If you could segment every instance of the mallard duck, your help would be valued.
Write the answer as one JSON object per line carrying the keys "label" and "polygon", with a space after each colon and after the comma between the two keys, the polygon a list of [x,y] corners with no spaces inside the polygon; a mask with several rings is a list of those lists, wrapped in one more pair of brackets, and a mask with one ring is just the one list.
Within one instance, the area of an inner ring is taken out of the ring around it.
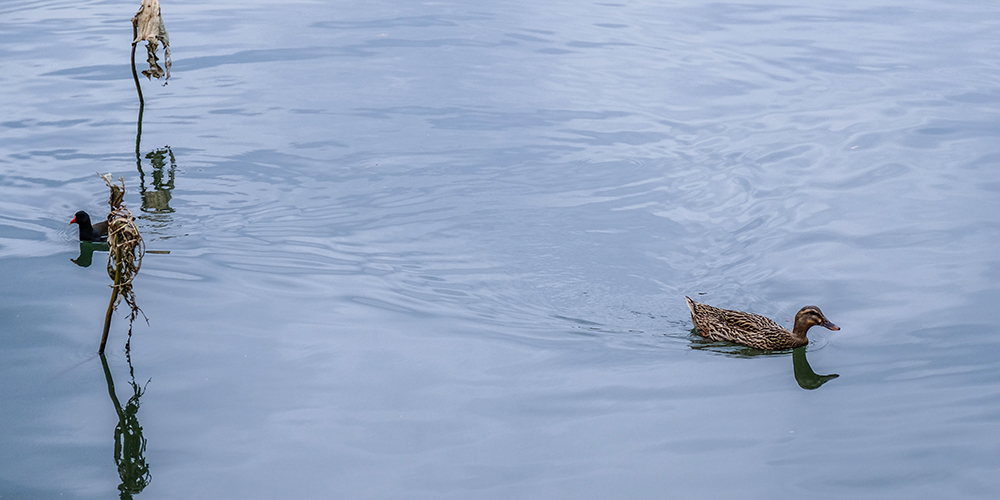
{"label": "mallard duck", "polygon": [[793,330],[790,331],[766,317],[751,313],[722,309],[696,302],[690,298],[686,297],[694,326],[703,337],[716,341],[726,341],[745,345],[762,350],[773,350],[794,348],[808,344],[806,333],[813,326],[818,325],[835,331],[841,329],[826,318],[817,306],[805,306],[796,314]]}

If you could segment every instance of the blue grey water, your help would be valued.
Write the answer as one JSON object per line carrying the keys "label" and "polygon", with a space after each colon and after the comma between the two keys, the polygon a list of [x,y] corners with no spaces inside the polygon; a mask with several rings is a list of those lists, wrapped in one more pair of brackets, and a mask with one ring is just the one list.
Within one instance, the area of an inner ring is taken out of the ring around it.
{"label": "blue grey water", "polygon": [[[1000,4],[988,1],[503,2],[168,1],[161,4],[174,60],[169,85],[143,81],[146,102],[136,160],[137,100],[128,62],[135,0],[3,0],[0,11],[0,499],[111,498],[171,499],[376,498],[380,499],[635,498],[996,498],[1000,491],[1000,325]],[[106,214],[107,189],[95,172],[122,175],[150,251],[134,286],[148,323],[137,321],[126,357],[127,316],[120,309],[111,327],[107,375],[96,353],[109,294],[104,252],[80,245],[69,220],[77,209]],[[697,340],[683,296],[719,306],[757,312],[787,325],[801,305],[817,304],[842,330],[813,329],[806,360],[786,351],[765,356]],[[118,469],[120,408],[141,426],[140,462]]]}

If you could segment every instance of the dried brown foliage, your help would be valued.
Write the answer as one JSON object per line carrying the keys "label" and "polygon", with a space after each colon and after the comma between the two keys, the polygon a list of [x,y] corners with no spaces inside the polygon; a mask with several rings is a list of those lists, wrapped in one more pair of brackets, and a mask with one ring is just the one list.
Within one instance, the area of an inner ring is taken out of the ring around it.
{"label": "dried brown foliage", "polygon": [[[140,9],[132,20],[136,30],[136,37],[133,41],[133,46],[142,41],[147,41],[147,61],[150,68],[141,72],[150,79],[165,77],[166,81],[170,76],[170,70],[172,63],[170,57],[169,37],[160,14],[159,0],[143,0]],[[156,53],[161,42],[164,48],[164,64],[165,68],[160,66]]]}
{"label": "dried brown foliage", "polygon": [[131,337],[131,324],[141,311],[136,303],[132,282],[139,271],[145,251],[144,243],[132,214],[124,205],[123,200],[125,190],[123,178],[119,178],[120,185],[113,184],[111,174],[100,175],[110,189],[108,224],[108,237],[109,257],[107,267],[109,276],[114,280],[111,306],[116,309],[123,299],[131,309],[129,335]]}

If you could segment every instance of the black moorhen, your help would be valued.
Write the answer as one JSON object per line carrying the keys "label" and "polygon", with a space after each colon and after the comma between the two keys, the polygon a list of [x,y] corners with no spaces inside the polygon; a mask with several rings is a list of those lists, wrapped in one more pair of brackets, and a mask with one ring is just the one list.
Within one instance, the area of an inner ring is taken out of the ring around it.
{"label": "black moorhen", "polygon": [[75,223],[79,225],[79,239],[82,241],[101,242],[106,241],[108,230],[108,222],[105,220],[92,225],[90,217],[86,212],[81,210],[77,212],[69,224]]}

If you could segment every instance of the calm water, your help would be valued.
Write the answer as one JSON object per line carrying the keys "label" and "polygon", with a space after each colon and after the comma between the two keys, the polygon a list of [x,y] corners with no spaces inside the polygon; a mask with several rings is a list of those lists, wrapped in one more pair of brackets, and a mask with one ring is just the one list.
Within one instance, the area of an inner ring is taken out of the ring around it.
{"label": "calm water", "polygon": [[[169,86],[149,82],[136,162],[137,101],[128,65],[131,18],[140,2],[6,0],[0,4],[0,393],[0,498],[116,499],[120,485],[142,499],[400,498],[995,498],[1000,492],[1000,330],[993,318],[1000,302],[1000,7],[994,2],[693,2],[163,2],[175,62]],[[127,358],[125,316],[115,315],[106,368],[95,354],[109,294],[104,252],[79,245],[69,220],[77,209],[103,214],[108,192],[96,171],[123,176],[150,251],[134,286],[149,323],[137,322]],[[683,295],[716,305],[759,312],[786,324],[804,304],[817,304],[842,331],[813,330],[808,351],[762,355],[694,339]]]}

